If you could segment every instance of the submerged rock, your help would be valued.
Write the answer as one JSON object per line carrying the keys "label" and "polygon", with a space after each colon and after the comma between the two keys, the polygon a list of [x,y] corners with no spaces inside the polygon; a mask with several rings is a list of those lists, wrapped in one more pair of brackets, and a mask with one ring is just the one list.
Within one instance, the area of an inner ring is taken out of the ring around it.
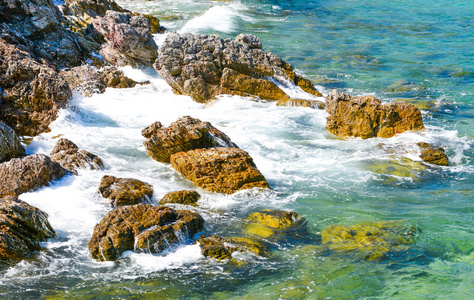
{"label": "submerged rock", "polygon": [[16,157],[22,156],[25,154],[25,150],[21,144],[15,132],[8,126],[2,122],[0,122],[0,163]]}
{"label": "submerged rock", "polygon": [[175,210],[169,207],[163,206],[158,207],[145,204],[134,205],[118,207],[111,211],[104,217],[100,223],[95,226],[93,235],[89,243],[89,250],[92,258],[101,261],[116,260],[124,251],[131,250],[138,252],[147,252],[156,253],[160,252],[174,244],[185,242],[185,239],[190,238],[198,232],[203,229],[204,220],[199,214],[185,210]]}
{"label": "submerged rock", "polygon": [[14,158],[6,162],[0,164],[0,198],[8,195],[17,196],[26,192],[36,190],[47,185],[54,180],[58,180],[67,174],[67,170],[63,168],[57,163],[52,161],[48,156],[41,154],[36,154],[19,158]]}
{"label": "submerged rock", "polygon": [[424,127],[420,110],[413,105],[399,102],[382,105],[380,100],[372,96],[355,97],[333,90],[326,98],[326,109],[329,114],[327,121],[326,127],[328,131],[340,137],[359,137],[363,138],[380,137],[388,138],[408,130],[422,130]]}
{"label": "submerged rock", "polygon": [[53,238],[55,234],[48,220],[48,215],[39,209],[11,196],[6,196],[0,199],[0,259],[21,259],[26,257],[34,251],[40,250],[41,248],[39,243],[44,241],[49,238]]}
{"label": "submerged rock", "polygon": [[157,71],[177,93],[187,95],[199,102],[205,102],[221,94],[230,94],[244,96],[256,96],[265,100],[274,100],[289,99],[289,96],[274,82],[278,82],[284,86],[289,84],[298,86],[305,91],[316,96],[321,96],[310,81],[294,73],[292,66],[273,53],[267,53],[262,50],[262,44],[259,38],[246,34],[238,35],[235,40],[223,39],[216,35],[184,34],[173,33],[168,35],[165,41],[158,51],[159,54],[154,66]]}
{"label": "submerged rock", "polygon": [[153,186],[140,180],[129,178],[118,178],[107,175],[102,178],[100,183],[99,192],[102,196],[111,200],[111,204],[113,207],[137,204],[143,202],[150,202],[151,198],[153,195]]}
{"label": "submerged rock", "polygon": [[259,212],[252,213],[247,219],[250,222],[247,227],[247,233],[255,235],[266,238],[271,236],[277,232],[282,230],[293,229],[305,229],[305,219],[301,217],[295,212],[289,212],[285,211],[268,209],[265,209]]}
{"label": "submerged rock", "polygon": [[237,148],[233,148],[217,147],[219,148],[199,149],[176,153],[171,156],[171,165],[187,179],[191,181],[197,186],[204,190],[209,191],[230,194],[240,190],[257,187],[262,188],[269,188],[267,181],[257,168],[252,159],[247,152]]}
{"label": "submerged rock", "polygon": [[203,122],[197,119],[187,116],[185,116],[170,124],[169,127],[163,127],[160,122],[153,123],[142,131],[142,135],[147,139],[144,144],[148,154],[154,159],[160,162],[169,163],[172,155],[178,152],[204,148],[221,147],[237,147],[228,136],[213,126],[208,122]]}
{"label": "submerged rock", "polygon": [[247,238],[237,237],[220,237],[215,235],[211,235],[210,237],[203,236],[196,241],[196,243],[199,243],[203,255],[207,257],[211,257],[220,260],[228,259],[232,258],[232,253],[236,252],[236,251],[259,256],[266,257],[270,256],[270,250],[266,246],[261,243],[252,240]]}
{"label": "submerged rock", "polygon": [[164,196],[159,202],[161,205],[169,203],[172,203],[188,205],[195,205],[197,202],[201,197],[199,193],[195,191],[191,190],[181,190],[183,191],[178,191],[169,193]]}
{"label": "submerged rock", "polygon": [[97,156],[85,150],[80,150],[76,144],[65,138],[60,138],[50,154],[51,160],[56,162],[60,164],[65,169],[72,173],[76,173],[76,169],[79,168],[95,170],[103,169],[104,166],[102,160]]}

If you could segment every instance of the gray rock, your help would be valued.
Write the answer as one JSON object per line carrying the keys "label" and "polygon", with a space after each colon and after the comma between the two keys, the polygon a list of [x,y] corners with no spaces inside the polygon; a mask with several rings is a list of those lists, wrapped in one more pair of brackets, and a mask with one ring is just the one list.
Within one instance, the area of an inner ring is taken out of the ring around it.
{"label": "gray rock", "polygon": [[0,162],[8,161],[9,159],[25,155],[25,151],[18,138],[15,132],[8,126],[2,122],[0,122]]}

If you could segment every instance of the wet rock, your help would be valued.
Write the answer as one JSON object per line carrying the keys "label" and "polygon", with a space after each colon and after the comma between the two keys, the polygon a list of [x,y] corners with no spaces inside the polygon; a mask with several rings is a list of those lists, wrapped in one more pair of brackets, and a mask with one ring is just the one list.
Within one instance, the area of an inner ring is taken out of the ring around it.
{"label": "wet rock", "polygon": [[205,102],[221,94],[230,94],[244,96],[255,96],[265,100],[274,100],[289,99],[289,96],[274,82],[278,82],[284,86],[297,85],[305,91],[316,96],[321,96],[310,81],[294,73],[293,67],[274,54],[264,52],[259,38],[246,34],[239,34],[235,40],[223,39],[216,35],[188,34],[181,34],[174,33],[167,36],[165,41],[158,51],[159,54],[154,66],[157,71],[178,94],[188,95],[198,102]]}
{"label": "wet rock", "polygon": [[41,249],[40,243],[49,238],[53,238],[55,234],[48,220],[48,215],[39,209],[11,196],[6,196],[0,199],[0,259],[21,259],[26,257],[33,252]]}
{"label": "wet rock", "polygon": [[219,148],[199,149],[176,153],[171,156],[171,165],[187,179],[191,181],[197,186],[207,191],[230,194],[240,190],[257,187],[262,188],[269,188],[267,181],[257,168],[252,159],[246,151],[236,148],[217,147]]}
{"label": "wet rock", "polygon": [[423,161],[424,161],[431,164],[434,164],[442,166],[448,166],[449,164],[448,158],[443,148],[439,146],[432,145],[428,143],[422,142],[416,144],[420,147],[421,152],[420,157]]}
{"label": "wet rock", "polygon": [[102,47],[100,52],[107,62],[121,66],[129,65],[134,66],[151,66],[157,57],[157,46],[150,33],[150,26],[148,20],[142,16],[132,16],[128,13],[124,13],[111,11],[107,11],[106,16],[95,18],[92,23],[95,29],[103,35],[106,42]]}
{"label": "wet rock", "polygon": [[150,202],[151,198],[153,195],[153,186],[140,180],[129,178],[118,178],[107,175],[102,178],[100,183],[99,192],[102,196],[111,200],[111,204],[113,207],[137,204],[143,202]]}
{"label": "wet rock", "polygon": [[295,99],[282,99],[284,100],[279,100],[276,105],[278,106],[282,106],[293,107],[291,106],[298,107],[307,107],[315,109],[325,109],[325,105],[323,102],[315,100]]}
{"label": "wet rock", "polygon": [[187,151],[195,149],[218,147],[237,147],[230,139],[229,137],[209,123],[187,116],[185,116],[170,124],[169,127],[163,127],[160,122],[153,123],[142,131],[142,135],[147,139],[144,144],[148,154],[154,159],[160,162],[169,163],[171,155],[183,151]]}
{"label": "wet rock", "polygon": [[2,91],[2,104],[0,107],[0,118],[19,135],[26,135],[33,136],[43,132],[49,131],[48,125],[57,118],[58,109],[65,107],[72,94],[68,84],[53,68],[47,65],[38,63],[27,53],[12,45],[6,43],[0,39],[0,87]]}
{"label": "wet rock", "polygon": [[197,202],[201,197],[199,193],[195,191],[191,190],[181,190],[183,191],[178,191],[169,193],[164,196],[160,201],[161,205],[169,203],[172,203],[188,205],[195,205]]}
{"label": "wet rock", "polygon": [[326,109],[329,114],[326,127],[328,131],[340,137],[349,137],[349,136],[365,138],[378,137],[390,137],[408,130],[420,130],[424,129],[420,110],[410,104],[398,102],[382,105],[379,99],[372,96],[355,97],[333,90],[326,98]]}
{"label": "wet rock", "polygon": [[397,178],[410,178],[413,180],[419,180],[420,172],[426,169],[426,166],[420,162],[414,161],[404,157],[399,157],[395,156],[393,157],[389,157],[383,160],[376,159],[372,159],[368,160],[362,162],[363,166],[370,171],[383,176],[386,183],[392,183],[398,180]]}
{"label": "wet rock", "polygon": [[0,121],[0,163],[16,157],[22,156],[25,154],[25,150],[21,144],[15,132],[8,126]]}
{"label": "wet rock", "polygon": [[199,214],[185,210],[175,210],[169,207],[163,206],[158,207],[147,204],[138,204],[127,206],[117,207],[111,211],[95,226],[93,235],[89,243],[89,249],[92,258],[101,261],[115,260],[125,251],[129,250],[137,252],[145,252],[158,253],[174,244],[180,243],[184,243],[186,239],[191,237],[203,229],[204,220]]}
{"label": "wet rock", "polygon": [[36,190],[47,185],[54,180],[58,180],[67,174],[67,171],[57,163],[52,161],[48,156],[41,154],[36,154],[20,158],[14,158],[6,162],[0,164],[0,197],[9,195],[13,196],[17,196],[22,193]]}
{"label": "wet rock", "polygon": [[64,15],[71,15],[84,18],[82,19],[93,19],[98,16],[104,16],[108,10],[119,12],[129,12],[128,10],[124,9],[117,4],[114,0],[64,0],[65,4],[58,6]]}
{"label": "wet rock", "polygon": [[232,258],[232,253],[236,252],[236,251],[245,253],[264,257],[268,257],[270,253],[269,249],[264,245],[260,243],[247,238],[237,237],[226,237],[226,238],[214,235],[208,237],[203,236],[196,241],[196,243],[199,243],[203,255],[207,257],[211,257],[220,260],[228,259]]}
{"label": "wet rock", "polygon": [[97,156],[85,150],[81,150],[71,141],[62,137],[58,141],[50,154],[51,160],[58,163],[65,169],[72,173],[76,173],[78,168],[86,169],[97,170],[103,169],[104,166],[102,160]]}
{"label": "wet rock", "polygon": [[414,243],[414,236],[417,230],[413,225],[408,227],[398,222],[374,222],[374,223],[354,225],[349,227],[342,225],[333,225],[326,228],[321,232],[322,240],[322,244],[326,245],[329,250],[341,253],[349,253],[369,261],[378,261],[388,254],[392,252],[396,253],[406,251],[410,245]]}
{"label": "wet rock", "polygon": [[305,219],[301,217],[295,212],[289,212],[285,211],[268,209],[265,209],[259,212],[252,213],[247,219],[249,223],[247,227],[247,233],[255,235],[266,238],[271,236],[276,233],[282,230],[293,229],[301,229],[305,230]]}

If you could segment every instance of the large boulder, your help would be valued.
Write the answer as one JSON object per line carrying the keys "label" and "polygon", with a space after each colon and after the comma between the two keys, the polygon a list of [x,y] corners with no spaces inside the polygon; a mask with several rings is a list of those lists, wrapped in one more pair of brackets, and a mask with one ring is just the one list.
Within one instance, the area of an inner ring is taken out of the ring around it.
{"label": "large boulder", "polygon": [[85,150],[80,150],[76,144],[69,140],[61,137],[58,141],[50,154],[51,160],[58,163],[65,169],[72,173],[76,173],[78,168],[86,169],[97,170],[103,169],[104,166],[102,160],[97,156]]}
{"label": "large boulder", "polygon": [[213,258],[218,260],[231,259],[234,252],[240,252],[264,257],[268,257],[270,253],[269,249],[263,244],[247,238],[237,237],[223,237],[212,235],[208,237],[202,236],[195,242],[200,244],[199,245],[204,256]]}
{"label": "large boulder", "polygon": [[254,188],[254,187],[269,188],[267,181],[257,168],[252,159],[247,152],[237,148],[220,147],[216,148],[199,149],[176,153],[171,156],[171,165],[187,179],[191,181],[197,186],[204,190],[209,191],[230,194],[240,190]]}
{"label": "large boulder", "polygon": [[26,135],[33,136],[43,132],[49,131],[48,125],[57,118],[58,109],[65,107],[72,94],[68,84],[53,68],[47,65],[38,63],[26,52],[21,50],[15,46],[6,43],[0,38],[0,84],[1,94],[0,118],[8,125],[19,135]]}
{"label": "large boulder", "polygon": [[148,154],[154,159],[160,162],[169,163],[171,155],[183,151],[187,151],[195,149],[218,147],[237,147],[226,134],[214,127],[208,122],[202,122],[201,120],[186,116],[172,123],[167,127],[163,127],[160,122],[153,123],[142,131],[142,135],[147,139],[144,144]]}
{"label": "large boulder", "polygon": [[171,203],[178,204],[191,205],[195,205],[197,202],[201,197],[199,193],[195,191],[191,190],[181,190],[183,191],[179,191],[168,193],[159,201],[160,205]]}
{"label": "large boulder", "polygon": [[107,11],[105,16],[95,18],[92,22],[95,29],[102,34],[106,42],[102,47],[100,52],[107,62],[121,66],[129,65],[134,66],[151,66],[154,62],[157,56],[157,46],[150,33],[151,28],[147,19],[141,15],[133,16],[127,13],[111,11]]}
{"label": "large boulder", "polygon": [[360,137],[364,139],[375,137],[382,137],[387,138],[399,133],[410,130],[422,130],[424,127],[420,110],[411,104],[397,102],[382,105],[380,100],[372,96],[355,97],[333,90],[326,98],[326,109],[329,114],[326,126],[327,130],[337,136],[342,137]]}
{"label": "large boulder", "polygon": [[111,211],[95,226],[93,235],[89,243],[89,250],[92,258],[101,261],[115,260],[127,250],[139,252],[144,252],[159,253],[171,245],[179,243],[184,243],[186,239],[191,237],[203,229],[204,220],[199,214],[185,210],[177,210],[164,206],[154,206],[147,204],[138,204],[136,205],[118,207]]}
{"label": "large boulder", "polygon": [[57,163],[52,161],[48,156],[41,154],[36,154],[20,158],[14,158],[6,162],[0,164],[0,197],[9,195],[13,196],[17,196],[22,193],[35,190],[48,185],[51,181],[59,179],[68,173],[68,172]]}
{"label": "large boulder", "polygon": [[0,122],[0,163],[16,157],[22,156],[25,154],[25,150],[21,144],[15,132],[8,126],[2,122]]}
{"label": "large boulder", "polygon": [[184,34],[173,33],[168,35],[163,44],[158,51],[158,57],[154,65],[157,71],[177,93],[188,95],[198,102],[205,102],[221,94],[229,94],[245,96],[256,96],[265,100],[276,100],[287,99],[290,97],[274,82],[278,82],[284,86],[296,85],[305,91],[315,96],[321,96],[310,81],[294,73],[293,67],[274,54],[263,51],[260,39],[254,36],[246,34],[239,34],[235,40],[223,39],[216,35]]}
{"label": "large boulder", "polygon": [[0,259],[21,259],[27,256],[33,252],[41,249],[40,243],[49,238],[53,238],[55,234],[48,220],[48,215],[44,212],[35,207],[30,205],[23,201],[11,196],[6,196],[0,199]]}
{"label": "large boulder", "polygon": [[131,178],[117,178],[113,176],[106,175],[101,180],[99,188],[99,193],[104,197],[110,199],[111,204],[113,207],[137,204],[144,202],[150,202],[153,195],[153,186],[149,184],[139,180]]}

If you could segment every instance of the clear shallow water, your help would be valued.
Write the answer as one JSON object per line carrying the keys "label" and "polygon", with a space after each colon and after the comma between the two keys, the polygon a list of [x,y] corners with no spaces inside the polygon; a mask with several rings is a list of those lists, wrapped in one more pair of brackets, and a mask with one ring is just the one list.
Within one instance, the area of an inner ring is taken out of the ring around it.
{"label": "clear shallow water", "polygon": [[[468,299],[474,297],[473,142],[473,116],[474,66],[472,58],[474,5],[467,1],[428,1],[421,4],[408,1],[380,1],[366,2],[346,1],[118,1],[128,9],[155,14],[169,30],[219,34],[225,37],[233,37],[242,32],[257,34],[262,40],[265,50],[276,52],[307,77],[318,83],[324,94],[335,88],[355,94],[373,94],[385,101],[408,99],[427,106],[422,112],[427,131],[403,134],[389,139],[337,139],[325,131],[326,112],[307,108],[285,108],[247,98],[225,96],[207,106],[193,102],[189,97],[174,95],[166,83],[151,70],[124,69],[132,77],[151,80],[151,84],[126,90],[109,89],[106,93],[89,98],[77,97],[52,126],[52,131],[35,138],[26,151],[30,153],[50,153],[59,135],[69,138],[81,147],[102,157],[109,168],[103,171],[81,171],[79,176],[65,178],[36,192],[19,197],[47,212],[59,236],[45,243],[46,251],[13,267],[0,267],[0,298],[71,298],[75,299],[118,298],[154,299],[158,298],[265,299],[359,299]],[[308,235],[269,240],[274,255],[266,259],[245,256],[243,265],[220,263],[203,258],[192,241],[159,255],[127,254],[116,263],[98,263],[90,260],[87,247],[94,226],[108,210],[96,192],[101,177],[106,174],[141,179],[154,185],[156,202],[167,192],[195,188],[169,166],[154,161],[146,155],[140,130],[157,120],[167,125],[183,115],[189,115],[210,122],[230,136],[237,145],[249,153],[274,190],[266,192],[246,191],[227,196],[203,192],[199,208],[193,208],[207,220],[205,232],[230,236],[245,234],[244,217],[264,207],[296,211],[307,219]],[[380,262],[368,262],[352,256],[321,251],[318,234],[326,227],[335,224],[351,225],[369,221],[399,221],[421,228],[408,252],[393,255]],[[446,148],[451,162],[449,167],[421,167],[413,164],[396,173],[393,157],[377,148],[378,143],[392,144],[428,141]],[[380,166],[392,162],[381,171]]]}

